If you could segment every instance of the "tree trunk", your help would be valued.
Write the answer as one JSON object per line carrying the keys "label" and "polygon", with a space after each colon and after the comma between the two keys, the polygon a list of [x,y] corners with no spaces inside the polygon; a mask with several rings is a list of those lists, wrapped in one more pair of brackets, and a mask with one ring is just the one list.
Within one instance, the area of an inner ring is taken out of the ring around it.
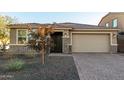
{"label": "tree trunk", "polygon": [[41,54],[41,61],[43,65],[45,62],[45,53],[44,49],[42,49]]}
{"label": "tree trunk", "polygon": [[3,51],[5,54],[6,50],[6,45],[3,45]]}

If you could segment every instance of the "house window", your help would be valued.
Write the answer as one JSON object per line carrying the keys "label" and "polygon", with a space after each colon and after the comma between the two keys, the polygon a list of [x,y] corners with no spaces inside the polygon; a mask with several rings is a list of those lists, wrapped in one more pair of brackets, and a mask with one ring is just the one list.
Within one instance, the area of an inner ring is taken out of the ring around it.
{"label": "house window", "polygon": [[18,44],[26,44],[27,40],[27,30],[18,30],[17,38]]}
{"label": "house window", "polygon": [[112,20],[112,27],[115,28],[116,28],[118,24],[117,23],[117,19],[113,19],[115,20]]}
{"label": "house window", "polygon": [[107,23],[104,25],[108,28],[109,27],[109,23]]}

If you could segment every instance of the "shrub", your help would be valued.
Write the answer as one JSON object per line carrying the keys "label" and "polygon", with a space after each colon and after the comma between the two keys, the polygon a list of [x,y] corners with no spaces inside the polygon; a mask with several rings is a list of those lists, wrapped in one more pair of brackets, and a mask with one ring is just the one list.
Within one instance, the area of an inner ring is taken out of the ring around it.
{"label": "shrub", "polygon": [[22,69],[23,69],[24,65],[24,62],[22,60],[18,59],[12,59],[8,65],[7,64],[7,69],[10,71],[18,71]]}
{"label": "shrub", "polygon": [[34,58],[35,56],[35,50],[30,50],[24,55],[29,58]]}

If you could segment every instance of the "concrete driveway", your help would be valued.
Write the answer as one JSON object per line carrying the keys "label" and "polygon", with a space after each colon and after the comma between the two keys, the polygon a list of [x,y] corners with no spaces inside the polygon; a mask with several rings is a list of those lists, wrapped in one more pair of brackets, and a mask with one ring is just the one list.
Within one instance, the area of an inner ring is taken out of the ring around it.
{"label": "concrete driveway", "polygon": [[73,57],[78,71],[80,79],[83,80],[124,80],[124,54],[73,54]]}

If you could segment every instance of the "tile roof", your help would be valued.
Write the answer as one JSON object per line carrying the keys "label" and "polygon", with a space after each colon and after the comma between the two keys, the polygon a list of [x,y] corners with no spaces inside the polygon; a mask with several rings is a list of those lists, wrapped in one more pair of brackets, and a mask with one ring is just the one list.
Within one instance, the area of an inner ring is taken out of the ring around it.
{"label": "tile roof", "polygon": [[102,29],[106,27],[102,27],[95,25],[82,24],[76,23],[71,23],[67,22],[69,23],[58,23],[61,25],[69,27],[75,29],[98,29],[102,28]]}
{"label": "tile roof", "polygon": [[27,23],[15,24],[11,24],[7,26],[10,28],[27,28],[29,25],[33,28],[37,28],[41,26],[45,26],[52,25],[56,28],[65,28],[70,29],[68,28],[73,29],[107,29],[107,28],[95,25],[91,25],[85,24],[73,23],[67,22],[65,23],[59,23],[47,24],[33,23]]}

